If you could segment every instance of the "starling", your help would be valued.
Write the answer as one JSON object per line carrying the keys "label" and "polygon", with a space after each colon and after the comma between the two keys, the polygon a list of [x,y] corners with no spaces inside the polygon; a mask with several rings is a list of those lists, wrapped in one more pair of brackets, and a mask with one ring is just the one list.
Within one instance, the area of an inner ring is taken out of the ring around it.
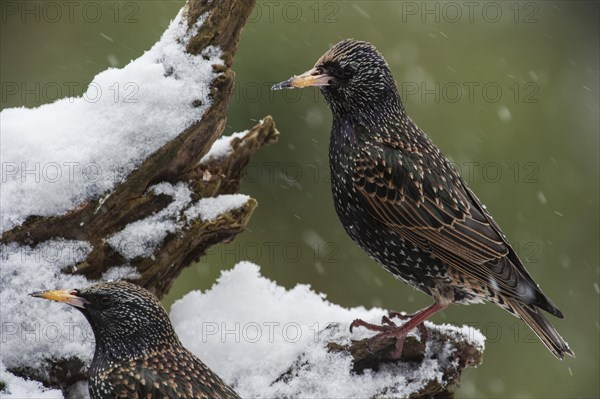
{"label": "starling", "polygon": [[332,190],[336,212],[346,231],[354,241],[385,269],[411,286],[433,297],[433,304],[409,317],[402,326],[397,326],[384,316],[385,325],[379,326],[355,319],[350,328],[360,326],[380,332],[374,339],[389,336],[397,337],[394,357],[399,359],[406,334],[432,315],[452,303],[467,304],[489,301],[498,305],[524,321],[556,357],[562,359],[565,354],[574,355],[568,345],[541,312],[545,311],[560,318],[565,317],[536,284],[498,226],[479,199],[467,186],[450,162],[408,116],[400,99],[394,79],[384,58],[370,43],[349,39],[336,44],[319,59],[313,68],[276,85],[272,89],[318,86],[333,114],[329,151]]}
{"label": "starling", "polygon": [[90,324],[96,340],[94,357],[89,372],[89,391],[92,399],[126,398],[153,399],[163,398],[230,399],[240,397],[201,361],[185,348],[181,344],[163,307],[155,296],[140,286],[122,281],[97,284],[83,289],[36,292],[32,296],[67,303],[82,312]]}

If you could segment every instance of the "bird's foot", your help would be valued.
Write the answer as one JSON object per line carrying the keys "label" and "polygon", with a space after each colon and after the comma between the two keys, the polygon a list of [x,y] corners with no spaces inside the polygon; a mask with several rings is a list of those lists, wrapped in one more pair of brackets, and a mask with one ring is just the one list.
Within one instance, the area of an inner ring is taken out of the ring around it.
{"label": "bird's foot", "polygon": [[391,326],[382,325],[378,325],[366,322],[363,320],[359,319],[355,319],[350,325],[349,329],[352,334],[354,328],[358,327],[362,327],[368,329],[366,330],[374,331],[385,332],[389,330]]}
{"label": "bird's foot", "polygon": [[[401,313],[393,311],[389,311],[387,316],[384,315],[382,318],[382,324],[385,324],[389,326],[398,326],[390,319],[397,318],[403,320],[409,320],[416,316],[416,314],[409,314]],[[425,342],[429,339],[429,334],[423,322],[422,322],[415,326],[419,330],[421,338],[421,342]]]}
{"label": "bird's foot", "polygon": [[405,339],[408,334],[409,330],[401,326],[399,327],[395,325],[388,318],[388,321],[393,325],[379,326],[384,328],[385,330],[368,339],[368,344],[369,348],[380,347],[379,343],[383,340],[390,337],[396,337],[395,347],[391,355],[391,359],[399,360],[401,357]]}
{"label": "bird's foot", "polygon": [[[369,348],[373,348],[382,347],[379,344],[381,341],[390,337],[395,337],[396,341],[394,350],[391,355],[391,358],[398,361],[401,357],[405,339],[408,334],[415,326],[409,323],[399,326],[394,323],[388,316],[382,316],[382,325],[378,325],[366,322],[363,320],[357,319],[352,322],[350,326],[350,332],[352,332],[354,328],[359,327],[367,328],[367,330],[380,332],[367,340]],[[429,336],[423,323],[421,323],[416,326],[419,330],[421,334],[421,341],[425,342]],[[389,316],[393,316],[391,311]]]}
{"label": "bird's foot", "polygon": [[387,317],[391,319],[393,318],[397,318],[401,320],[407,320],[415,316],[417,314],[412,314],[402,313],[394,311],[389,311]]}
{"label": "bird's foot", "polygon": [[[396,312],[392,312],[382,318],[382,325],[375,325],[359,319],[353,321],[350,326],[350,333],[356,327],[363,327],[373,331],[377,331],[380,333],[369,339],[369,348],[373,347],[372,343],[377,342],[385,338],[396,337],[396,346],[391,358],[395,359],[399,359],[401,355],[405,339],[409,332],[415,328],[418,328],[421,334],[421,342],[425,343],[428,338],[428,333],[423,323],[430,316],[446,307],[449,303],[436,301],[435,303],[427,307],[412,315],[404,315]],[[402,319],[408,319],[401,326],[397,326],[391,319],[395,317]]]}

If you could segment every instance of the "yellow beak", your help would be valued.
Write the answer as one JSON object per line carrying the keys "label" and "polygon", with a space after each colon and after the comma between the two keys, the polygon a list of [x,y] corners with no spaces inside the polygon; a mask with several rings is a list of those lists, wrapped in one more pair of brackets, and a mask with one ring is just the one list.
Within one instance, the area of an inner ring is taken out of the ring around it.
{"label": "yellow beak", "polygon": [[51,290],[49,291],[36,292],[29,295],[33,297],[48,299],[54,301],[66,303],[72,306],[83,308],[89,303],[86,299],[76,296],[74,290]]}
{"label": "yellow beak", "polygon": [[332,76],[325,74],[321,74],[314,68],[300,75],[294,76],[287,80],[279,83],[273,86],[271,90],[279,90],[285,88],[301,88],[319,86],[328,86]]}

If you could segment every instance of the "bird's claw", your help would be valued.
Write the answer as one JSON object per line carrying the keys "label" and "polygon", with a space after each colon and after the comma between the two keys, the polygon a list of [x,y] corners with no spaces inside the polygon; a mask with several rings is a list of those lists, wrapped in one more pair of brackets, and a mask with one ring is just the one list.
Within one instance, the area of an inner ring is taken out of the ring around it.
{"label": "bird's claw", "polygon": [[429,333],[427,329],[424,324],[425,323],[420,323],[417,327],[420,333],[421,337],[421,342],[426,343],[429,338]]}
{"label": "bird's claw", "polygon": [[392,327],[397,327],[397,326],[389,317],[384,315],[381,322],[384,326],[385,325]]}
{"label": "bird's claw", "polygon": [[350,325],[350,332],[352,333],[354,328],[358,327],[362,327],[372,331],[385,332],[389,330],[391,328],[388,326],[377,325],[370,323],[366,322],[363,320],[359,319],[355,319]]}

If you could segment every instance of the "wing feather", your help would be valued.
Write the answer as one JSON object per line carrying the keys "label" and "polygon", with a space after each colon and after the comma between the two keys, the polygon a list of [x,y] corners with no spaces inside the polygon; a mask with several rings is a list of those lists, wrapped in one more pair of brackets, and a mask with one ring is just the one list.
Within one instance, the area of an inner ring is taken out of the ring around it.
{"label": "wing feather", "polygon": [[499,228],[476,197],[466,186],[459,175],[445,158],[437,158],[435,167],[427,167],[425,153],[434,151],[442,157],[441,153],[427,140],[426,147],[394,145],[388,143],[369,143],[354,158],[353,179],[354,187],[361,197],[363,206],[374,217],[394,230],[402,237],[444,262],[449,266],[505,296],[539,306],[554,313],[558,311],[546,298],[529,275]]}

